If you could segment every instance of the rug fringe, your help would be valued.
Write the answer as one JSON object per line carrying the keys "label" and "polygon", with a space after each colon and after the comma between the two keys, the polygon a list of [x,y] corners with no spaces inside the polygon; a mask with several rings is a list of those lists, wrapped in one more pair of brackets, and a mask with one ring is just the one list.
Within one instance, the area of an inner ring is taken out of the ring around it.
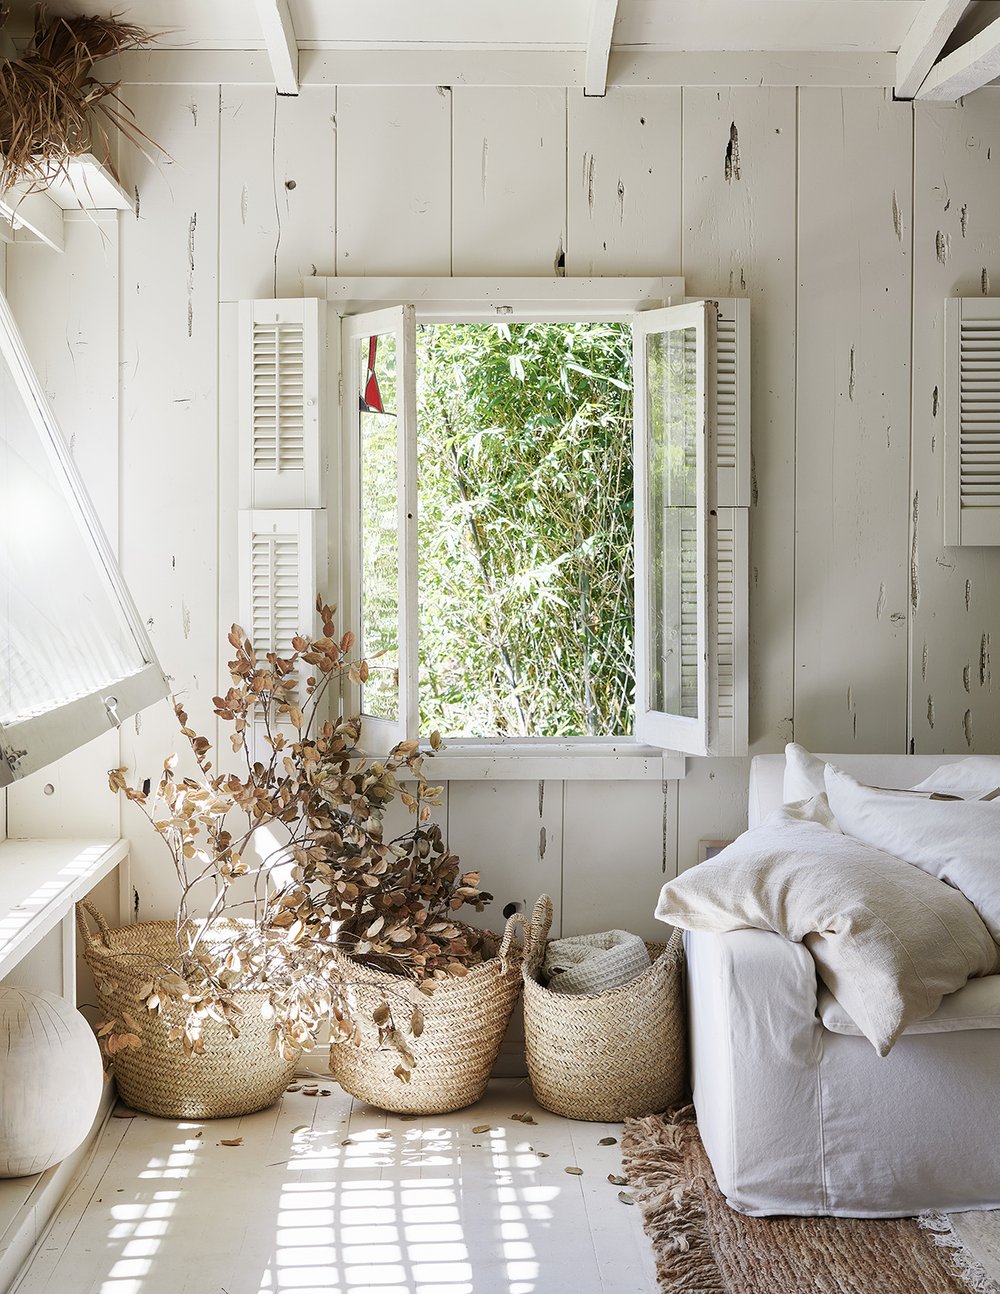
{"label": "rug fringe", "polygon": [[917,1220],[919,1226],[928,1232],[933,1244],[947,1251],[949,1261],[953,1265],[956,1274],[969,1288],[972,1294],[1000,1294],[1000,1288],[972,1253],[958,1234],[949,1215],[941,1212],[930,1212],[918,1215]]}
{"label": "rug fringe", "polygon": [[695,1120],[690,1106],[674,1115],[675,1122],[667,1124],[661,1116],[652,1115],[626,1121],[621,1143],[624,1170],[631,1184],[636,1188],[645,1230],[653,1245],[658,1277],[663,1287],[692,1294],[727,1294],[707,1234],[706,1217],[700,1194],[690,1182],[684,1182],[686,1126]]}

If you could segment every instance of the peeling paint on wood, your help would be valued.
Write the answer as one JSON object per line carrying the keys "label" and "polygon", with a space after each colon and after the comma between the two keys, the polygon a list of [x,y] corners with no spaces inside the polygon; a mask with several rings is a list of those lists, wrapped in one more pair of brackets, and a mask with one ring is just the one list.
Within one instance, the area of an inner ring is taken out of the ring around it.
{"label": "peeling paint on wood", "polygon": [[728,143],[726,148],[724,170],[725,179],[730,183],[734,180],[739,181],[741,177],[739,135],[735,121],[731,123]]}
{"label": "peeling paint on wood", "polygon": [[193,334],[195,267],[195,247],[197,224],[197,212],[193,212],[189,220],[187,246],[187,258],[188,264],[186,280],[187,284],[187,333],[190,338]]}
{"label": "peeling paint on wood", "polygon": [[927,676],[928,658],[928,645],[925,639],[922,646],[921,663],[921,672],[922,680],[926,681]]}
{"label": "peeling paint on wood", "polygon": [[972,580],[967,578],[965,582],[965,608],[967,613],[971,610],[972,589]]}
{"label": "peeling paint on wood", "polygon": [[915,614],[918,610],[920,594],[918,560],[918,528],[919,506],[919,491],[916,491],[913,496],[912,513],[912,530],[910,552],[910,596],[911,608]]}
{"label": "peeling paint on wood", "polygon": [[544,861],[547,844],[547,834],[546,829],[543,825],[539,831],[539,846],[538,855],[540,861]]}
{"label": "peeling paint on wood", "polygon": [[545,787],[545,780],[539,780],[538,785],[538,814],[539,818],[543,818],[544,809]]}
{"label": "peeling paint on wood", "polygon": [[886,586],[884,581],[880,582],[879,591],[876,608],[876,619],[880,621],[886,605]]}
{"label": "peeling paint on wood", "polygon": [[971,673],[970,664],[963,665],[962,675],[963,681],[963,686],[966,693],[971,693]]}
{"label": "peeling paint on wood", "polygon": [[962,205],[960,212],[960,222],[961,234],[964,239],[967,235],[968,219],[968,203]]}
{"label": "peeling paint on wood", "polygon": [[990,632],[984,632],[981,639],[979,667],[979,682],[981,687],[991,687],[991,661],[990,657],[991,643],[991,636]]}
{"label": "peeling paint on wood", "polygon": [[939,263],[943,265],[947,264],[949,258],[951,253],[951,239],[950,235],[940,230],[936,231],[935,243],[936,257]]}
{"label": "peeling paint on wood", "polygon": [[901,244],[902,240],[902,215],[900,209],[896,190],[894,188],[891,203],[893,226],[897,239]]}
{"label": "peeling paint on wood", "polygon": [[852,403],[855,397],[856,381],[855,354],[855,346],[850,347],[849,372],[848,396]]}
{"label": "peeling paint on wood", "polygon": [[963,730],[967,746],[971,749],[973,745],[973,739],[972,716],[971,709],[966,709],[963,719]]}
{"label": "peeling paint on wood", "polygon": [[935,721],[933,696],[928,695],[927,700],[927,709],[926,713],[928,726],[933,730]]}
{"label": "peeling paint on wood", "polygon": [[939,387],[935,384],[932,394],[932,417],[937,418],[939,407]]}
{"label": "peeling paint on wood", "polygon": [[986,267],[983,267],[981,273],[981,294],[987,297],[990,293],[990,279],[988,271]]}

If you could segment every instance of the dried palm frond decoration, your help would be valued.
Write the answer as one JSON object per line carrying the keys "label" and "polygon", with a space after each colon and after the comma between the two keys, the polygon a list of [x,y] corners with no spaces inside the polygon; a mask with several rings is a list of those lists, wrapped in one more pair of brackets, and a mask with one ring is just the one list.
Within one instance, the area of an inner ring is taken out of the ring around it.
{"label": "dried palm frond decoration", "polygon": [[[94,64],[122,50],[148,45],[155,37],[142,28],[111,17],[85,16],[49,18],[43,5],[36,6],[34,34],[21,56],[0,65],[0,193],[21,181],[42,189],[57,176],[66,173],[68,159],[96,150],[103,158],[110,156],[107,125],[118,130],[140,148],[157,147],[136,124],[131,113],[118,96],[118,84],[102,84],[91,74]],[[10,10],[0,5],[0,28],[6,23]]]}

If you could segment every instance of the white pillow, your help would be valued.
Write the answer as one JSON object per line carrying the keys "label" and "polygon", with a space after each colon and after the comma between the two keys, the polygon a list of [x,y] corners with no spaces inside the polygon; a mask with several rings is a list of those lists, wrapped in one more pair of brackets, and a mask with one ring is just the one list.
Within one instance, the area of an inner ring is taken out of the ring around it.
{"label": "white pillow", "polygon": [[825,793],[824,773],[826,765],[824,761],[811,753],[798,743],[788,743],[785,748],[785,766],[783,786],[783,800],[787,804],[810,799],[819,794]]}
{"label": "white pillow", "polygon": [[979,800],[993,797],[1000,789],[1000,756],[973,756],[951,764],[941,766],[925,780],[911,789],[917,792],[927,792],[955,797],[964,800]]}
{"label": "white pillow", "polygon": [[865,786],[842,770],[828,764],[825,779],[830,806],[842,831],[862,842],[895,855],[961,891],[975,907],[994,939],[1000,942],[1000,800],[982,801],[937,800],[908,792],[891,791]]}
{"label": "white pillow", "polygon": [[971,976],[991,974],[998,966],[1000,952],[971,904],[959,892],[900,860],[809,819],[825,810],[824,798],[813,801],[775,810],[760,826],[743,834],[716,857],[687,871],[663,887],[656,913],[657,918],[687,929],[719,933],[748,928],[769,930],[808,947],[823,981],[880,1054],[885,1056],[900,1033],[911,1023],[933,1014],[944,996],[962,987]]}

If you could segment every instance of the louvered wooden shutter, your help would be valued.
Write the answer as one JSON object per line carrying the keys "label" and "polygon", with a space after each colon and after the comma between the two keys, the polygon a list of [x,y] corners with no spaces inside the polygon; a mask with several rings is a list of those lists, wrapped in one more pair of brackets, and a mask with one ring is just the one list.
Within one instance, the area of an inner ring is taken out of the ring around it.
{"label": "louvered wooden shutter", "polygon": [[748,731],[748,641],[749,599],[748,580],[749,514],[747,508],[718,508],[714,532],[714,546],[716,577],[714,606],[716,621],[716,685],[717,753],[721,755],[738,755],[747,753]]}
{"label": "louvered wooden shutter", "polygon": [[240,305],[240,506],[244,508],[317,508],[322,506],[322,477],[320,469],[320,435],[324,342],[319,300],[313,299],[243,301]]}
{"label": "louvered wooden shutter", "polygon": [[952,298],[945,302],[945,367],[944,418],[945,441],[944,540],[945,545],[1000,546],[1000,298]]}
{"label": "louvered wooden shutter", "polygon": [[750,502],[749,383],[749,301],[744,299],[723,299],[717,302],[716,332],[711,381],[714,388],[714,413],[717,471],[717,506],[722,507],[748,507]]}
{"label": "louvered wooden shutter", "polygon": [[318,534],[317,519],[323,516],[322,511],[289,510],[248,510],[240,513],[241,577],[240,582],[242,624],[258,652],[275,651],[282,654],[291,651],[291,640],[297,633],[313,631],[315,618],[315,598],[319,582]]}

